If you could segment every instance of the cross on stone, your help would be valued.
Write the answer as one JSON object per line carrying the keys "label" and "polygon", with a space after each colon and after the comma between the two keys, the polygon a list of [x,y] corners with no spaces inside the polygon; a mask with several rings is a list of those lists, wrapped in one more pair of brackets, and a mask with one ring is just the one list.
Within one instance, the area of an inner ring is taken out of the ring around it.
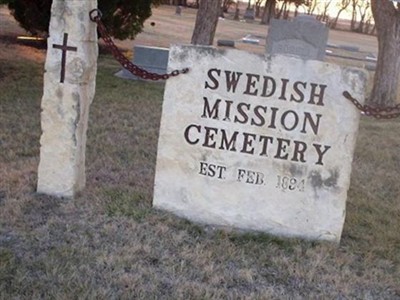
{"label": "cross on stone", "polygon": [[63,83],[65,78],[65,71],[66,59],[66,55],[67,51],[77,51],[77,47],[67,46],[68,34],[69,33],[64,33],[63,44],[61,45],[53,44],[53,48],[62,50],[61,70],[60,81],[60,83]]}

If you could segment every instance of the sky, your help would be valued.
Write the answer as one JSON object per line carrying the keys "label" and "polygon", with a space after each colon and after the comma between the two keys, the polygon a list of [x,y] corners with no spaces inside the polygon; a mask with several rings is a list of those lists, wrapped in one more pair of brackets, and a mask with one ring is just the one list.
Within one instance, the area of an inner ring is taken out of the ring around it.
{"label": "sky", "polygon": [[[329,14],[331,18],[335,18],[340,7],[340,4],[341,0],[331,0],[333,1],[325,0],[319,0],[319,3],[314,13],[318,14],[316,13],[323,11],[324,6],[328,3],[331,2],[331,3],[328,8],[328,14]],[[351,19],[352,9],[350,4],[346,11],[343,11],[340,16],[341,18],[350,19]],[[299,12],[306,12],[306,9],[301,7],[300,9],[299,7]],[[240,0],[241,2],[248,3],[248,1],[244,0]],[[254,6],[255,1],[256,0],[251,0],[251,2]],[[367,0],[362,0],[366,3],[370,1]],[[399,1],[400,3],[400,0],[396,0],[394,1]],[[294,5],[291,6],[294,7]]]}

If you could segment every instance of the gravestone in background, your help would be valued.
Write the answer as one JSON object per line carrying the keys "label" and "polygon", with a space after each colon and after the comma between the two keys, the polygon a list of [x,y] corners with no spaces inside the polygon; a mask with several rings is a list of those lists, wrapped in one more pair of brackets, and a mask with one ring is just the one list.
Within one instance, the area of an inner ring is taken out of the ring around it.
{"label": "gravestone in background", "polygon": [[247,8],[243,17],[246,20],[254,20],[255,18],[255,12],[254,8]]}
{"label": "gravestone in background", "polygon": [[235,41],[233,40],[217,40],[217,46],[231,47],[234,48],[235,46]]}
{"label": "gravestone in background", "polygon": [[[164,74],[166,73],[167,69],[169,50],[168,48],[152,47],[140,45],[136,45],[133,50],[134,54],[133,63],[139,67],[151,73]],[[134,75],[126,69],[123,69],[118,72],[114,75],[126,79],[140,79]]]}
{"label": "gravestone in background", "polygon": [[266,52],[269,54],[274,54],[293,55],[305,59],[310,60],[310,59],[323,61],[325,56],[325,52],[328,39],[329,29],[325,25],[318,21],[312,16],[303,15],[297,17],[292,21],[273,19],[271,22],[268,33],[266,44]]}
{"label": "gravestone in background", "polygon": [[85,186],[85,163],[86,133],[88,121],[89,106],[93,99],[95,91],[95,81],[97,66],[97,53],[98,55],[96,24],[89,19],[89,11],[97,7],[97,0],[78,1],[70,0],[54,0],[52,4],[47,53],[45,66],[44,83],[44,91],[42,101],[41,125],[42,129],[37,191],[45,194],[70,197]]}
{"label": "gravestone in background", "polygon": [[345,90],[363,102],[366,76],[364,71],[341,67],[317,61],[307,61],[293,57],[281,56],[262,56],[232,49],[216,50],[208,47],[174,46],[170,49],[169,69],[191,68],[188,74],[167,80],[163,106],[158,151],[153,206],[163,209],[197,222],[218,225],[225,225],[250,230],[262,231],[277,235],[336,241],[340,239],[345,216],[347,191],[349,187],[352,158],[358,129],[359,112],[342,94]]}

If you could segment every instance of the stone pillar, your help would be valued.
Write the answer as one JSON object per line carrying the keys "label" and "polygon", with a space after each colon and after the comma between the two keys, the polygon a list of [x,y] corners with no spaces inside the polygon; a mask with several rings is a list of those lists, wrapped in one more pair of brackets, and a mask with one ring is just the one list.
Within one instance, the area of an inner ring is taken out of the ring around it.
{"label": "stone pillar", "polygon": [[42,100],[41,126],[42,130],[37,192],[62,197],[73,197],[76,192],[83,189],[85,185],[85,160],[86,134],[88,122],[89,107],[94,97],[98,50],[96,24],[90,20],[89,12],[97,7],[97,0],[53,0],[44,77],[44,92]]}

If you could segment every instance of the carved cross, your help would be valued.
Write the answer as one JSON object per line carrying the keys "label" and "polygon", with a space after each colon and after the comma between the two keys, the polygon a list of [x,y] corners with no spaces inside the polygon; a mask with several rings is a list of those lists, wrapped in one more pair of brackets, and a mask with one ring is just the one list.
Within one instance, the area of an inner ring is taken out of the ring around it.
{"label": "carved cross", "polygon": [[66,33],[64,33],[63,44],[61,45],[53,44],[53,48],[62,50],[61,70],[60,81],[60,83],[63,83],[65,78],[65,71],[66,59],[66,55],[67,51],[77,51],[77,47],[67,46],[68,34]]}

